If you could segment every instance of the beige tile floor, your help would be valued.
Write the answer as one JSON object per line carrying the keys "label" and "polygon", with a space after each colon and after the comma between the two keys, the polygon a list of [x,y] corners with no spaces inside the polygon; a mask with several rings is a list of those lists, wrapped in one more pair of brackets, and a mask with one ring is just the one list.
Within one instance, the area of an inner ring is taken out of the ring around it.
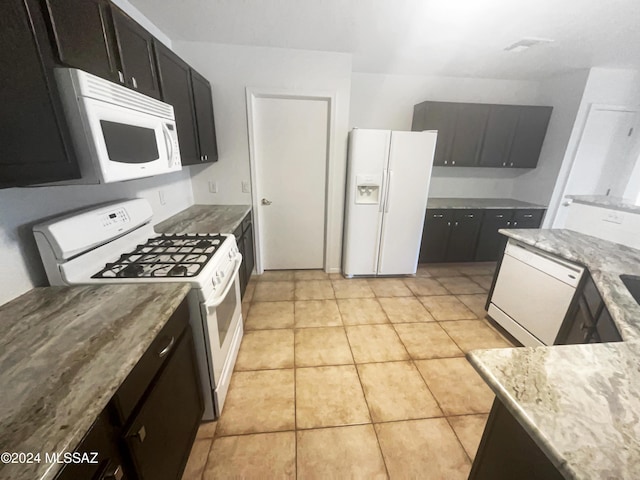
{"label": "beige tile floor", "polygon": [[339,478],[374,478],[467,479],[494,396],[464,357],[471,349],[513,346],[485,317],[484,305],[494,264],[421,266],[416,277],[385,279],[344,279],[341,275],[312,271],[272,271],[251,280],[243,302],[245,333],[223,413],[219,421],[201,425],[182,480],[290,478],[312,479]]}

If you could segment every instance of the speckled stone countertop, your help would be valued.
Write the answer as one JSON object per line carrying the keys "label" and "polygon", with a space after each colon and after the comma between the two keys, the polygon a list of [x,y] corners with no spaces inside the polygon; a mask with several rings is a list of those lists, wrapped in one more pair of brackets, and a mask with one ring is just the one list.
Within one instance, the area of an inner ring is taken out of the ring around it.
{"label": "speckled stone countertop", "polygon": [[154,226],[155,232],[162,233],[233,233],[247,214],[251,211],[251,206],[247,205],[194,205],[162,222]]}
{"label": "speckled stone countertop", "polygon": [[506,229],[499,231],[509,237],[531,246],[587,267],[602,298],[624,340],[640,339],[640,307],[619,278],[620,274],[640,275],[640,250],[565,229]]}
{"label": "speckled stone countertop", "polygon": [[572,200],[577,203],[579,203],[596,206],[604,208],[640,214],[640,205],[636,205],[630,200],[617,197],[603,196],[572,195],[568,195],[567,198]]}
{"label": "speckled stone countertop", "polygon": [[469,360],[502,402],[561,473],[567,479],[640,479],[640,371],[637,364],[640,354],[640,342],[633,342],[472,351],[468,355]]}
{"label": "speckled stone countertop", "polygon": [[640,479],[640,308],[618,277],[622,273],[640,275],[640,250],[634,249],[569,230],[509,230],[499,232],[523,243],[586,266],[625,342],[473,351],[466,356],[501,401],[563,475],[567,479]]}
{"label": "speckled stone countertop", "polygon": [[[140,284],[37,288],[0,307],[0,447],[0,451],[44,453],[70,451],[77,447],[84,435],[191,288],[185,283]],[[62,465],[44,463],[44,457],[41,463],[21,464],[0,464],[0,478],[16,480],[53,479]]]}
{"label": "speckled stone countertop", "polygon": [[536,209],[545,209],[548,207],[512,199],[496,198],[488,199],[490,198],[428,198],[427,208],[440,209],[517,209],[521,208]]}

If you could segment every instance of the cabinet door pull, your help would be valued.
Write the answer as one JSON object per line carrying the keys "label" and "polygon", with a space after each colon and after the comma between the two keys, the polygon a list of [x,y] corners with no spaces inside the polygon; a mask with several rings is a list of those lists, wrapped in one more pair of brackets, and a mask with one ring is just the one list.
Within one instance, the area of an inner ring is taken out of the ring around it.
{"label": "cabinet door pull", "polygon": [[451,226],[451,222],[449,222],[446,224],[450,227]]}
{"label": "cabinet door pull", "polygon": [[444,162],[444,165],[447,165],[448,163],[448,162],[446,159]]}
{"label": "cabinet door pull", "polygon": [[510,226],[511,224],[511,223],[509,220],[507,223],[507,226]]}
{"label": "cabinet door pull", "polygon": [[464,216],[467,218],[474,218],[474,214],[465,214]]}
{"label": "cabinet door pull", "polygon": [[511,161],[510,166],[513,167],[514,165],[513,161],[512,163]]}
{"label": "cabinet door pull", "polygon": [[133,78],[132,76],[132,84],[135,89],[138,89],[138,86],[137,81],[134,76]]}
{"label": "cabinet door pull", "polygon": [[502,165],[503,167],[506,166],[506,162],[503,162]]}
{"label": "cabinet door pull", "polygon": [[517,226],[517,222],[513,222],[513,226]]}
{"label": "cabinet door pull", "polygon": [[534,216],[531,214],[527,214],[522,217],[526,218],[531,218]]}
{"label": "cabinet door pull", "polygon": [[454,227],[457,227],[459,223],[457,220],[454,225]]}
{"label": "cabinet door pull", "polygon": [[434,213],[433,218],[443,218],[444,215],[442,214],[435,214]]}
{"label": "cabinet door pull", "polygon": [[125,80],[123,72],[119,70],[118,72],[118,76],[120,83],[125,83]]}
{"label": "cabinet door pull", "polygon": [[208,156],[206,153],[204,156],[204,160],[207,161],[208,160]]}
{"label": "cabinet door pull", "polygon": [[502,218],[505,216],[502,214],[498,215],[496,215],[496,218]]}
{"label": "cabinet door pull", "polygon": [[175,343],[175,338],[176,337],[172,336],[169,342],[158,354],[159,357],[162,358],[168,354],[174,345]]}
{"label": "cabinet door pull", "polygon": [[452,165],[455,165],[456,162],[454,161],[456,160],[452,161]]}
{"label": "cabinet door pull", "polygon": [[121,465],[116,465],[106,471],[103,477],[101,477],[102,479],[107,480],[122,480],[124,477],[124,473],[123,473]]}
{"label": "cabinet door pull", "polygon": [[138,431],[130,435],[130,437],[136,438],[137,437],[139,439],[140,443],[144,442],[144,441],[146,437],[146,429],[144,425],[139,428]]}

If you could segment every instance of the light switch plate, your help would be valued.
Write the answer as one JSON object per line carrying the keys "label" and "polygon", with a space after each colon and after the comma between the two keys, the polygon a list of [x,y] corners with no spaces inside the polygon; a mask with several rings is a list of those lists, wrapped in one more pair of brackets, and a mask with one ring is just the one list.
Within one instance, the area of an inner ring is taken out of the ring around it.
{"label": "light switch plate", "polygon": [[218,193],[218,186],[216,181],[214,181],[210,180],[208,183],[209,192],[212,193]]}
{"label": "light switch plate", "polygon": [[242,192],[245,193],[251,193],[251,189],[250,182],[246,181],[242,181]]}
{"label": "light switch plate", "polygon": [[166,201],[165,194],[163,190],[160,190],[158,191],[159,195],[159,200],[161,205],[166,205]]}

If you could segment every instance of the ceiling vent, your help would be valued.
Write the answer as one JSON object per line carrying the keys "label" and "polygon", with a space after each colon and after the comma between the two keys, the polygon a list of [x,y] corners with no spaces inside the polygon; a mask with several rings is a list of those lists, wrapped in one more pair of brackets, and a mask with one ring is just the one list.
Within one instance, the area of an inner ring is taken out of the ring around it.
{"label": "ceiling vent", "polygon": [[524,38],[508,46],[503,50],[513,52],[521,52],[526,50],[532,47],[537,45],[551,43],[555,41],[551,39],[535,38]]}

